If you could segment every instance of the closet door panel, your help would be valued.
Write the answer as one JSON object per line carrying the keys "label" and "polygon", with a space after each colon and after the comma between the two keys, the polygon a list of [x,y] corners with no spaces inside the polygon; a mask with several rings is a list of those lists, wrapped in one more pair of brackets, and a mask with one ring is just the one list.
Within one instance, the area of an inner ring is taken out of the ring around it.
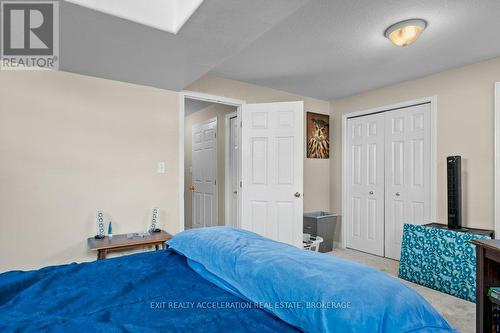
{"label": "closet door panel", "polygon": [[386,152],[385,157],[386,168],[385,177],[385,256],[399,261],[403,225],[407,223],[416,224],[426,224],[430,219],[430,158],[431,154],[430,145],[431,122],[430,117],[430,103],[385,113],[386,132],[385,139]]}
{"label": "closet door panel", "polygon": [[372,115],[348,120],[347,135],[348,139],[347,146],[349,150],[348,154],[349,158],[348,164],[347,177],[349,184],[347,191],[348,192],[347,211],[345,216],[348,228],[347,247],[382,256],[384,252],[384,126],[384,117],[380,115]]}

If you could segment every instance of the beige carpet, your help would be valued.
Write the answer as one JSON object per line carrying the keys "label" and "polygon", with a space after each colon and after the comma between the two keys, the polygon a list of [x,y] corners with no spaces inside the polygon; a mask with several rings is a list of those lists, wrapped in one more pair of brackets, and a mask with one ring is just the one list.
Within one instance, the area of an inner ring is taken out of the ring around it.
{"label": "beige carpet", "polygon": [[[446,320],[457,330],[464,333],[471,333],[475,332],[475,304],[438,291],[403,280],[399,280],[414,289],[424,297],[429,303],[433,305],[436,310],[441,313]],[[354,250],[346,249],[348,250],[335,249],[331,254],[343,258],[348,259],[378,269],[396,277],[398,274],[399,262],[391,259],[384,258]]]}

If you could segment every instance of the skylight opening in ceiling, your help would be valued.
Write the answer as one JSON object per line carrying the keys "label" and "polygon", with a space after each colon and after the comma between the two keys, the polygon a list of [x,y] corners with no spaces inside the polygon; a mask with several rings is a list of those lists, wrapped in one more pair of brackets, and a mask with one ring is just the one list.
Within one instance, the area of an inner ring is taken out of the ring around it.
{"label": "skylight opening in ceiling", "polygon": [[184,25],[203,2],[205,0],[150,0],[146,1],[138,0],[66,0],[66,1],[101,12],[168,32],[176,35]]}

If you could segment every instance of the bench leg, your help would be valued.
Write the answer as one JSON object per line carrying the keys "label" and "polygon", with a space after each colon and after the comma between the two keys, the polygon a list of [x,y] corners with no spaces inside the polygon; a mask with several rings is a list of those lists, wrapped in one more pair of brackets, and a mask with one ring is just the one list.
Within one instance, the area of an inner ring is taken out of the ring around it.
{"label": "bench leg", "polygon": [[97,260],[101,260],[106,259],[107,251],[104,249],[99,249],[97,255]]}

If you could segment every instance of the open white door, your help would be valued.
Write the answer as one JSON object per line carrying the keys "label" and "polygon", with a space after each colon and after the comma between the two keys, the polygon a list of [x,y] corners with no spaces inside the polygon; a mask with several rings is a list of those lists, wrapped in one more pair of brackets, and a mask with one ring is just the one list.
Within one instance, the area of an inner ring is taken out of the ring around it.
{"label": "open white door", "polygon": [[242,106],[242,181],[241,196],[242,204],[241,227],[273,239],[301,247],[302,243],[303,208],[303,161],[304,139],[304,111],[303,102],[284,102],[282,103],[248,104]]}
{"label": "open white door", "polygon": [[217,142],[216,138],[217,128],[217,118],[213,118],[205,122],[193,125],[192,130],[192,185],[191,190],[193,194],[192,201],[192,228],[216,226],[218,224],[217,211],[217,185],[216,181],[217,169]]}

